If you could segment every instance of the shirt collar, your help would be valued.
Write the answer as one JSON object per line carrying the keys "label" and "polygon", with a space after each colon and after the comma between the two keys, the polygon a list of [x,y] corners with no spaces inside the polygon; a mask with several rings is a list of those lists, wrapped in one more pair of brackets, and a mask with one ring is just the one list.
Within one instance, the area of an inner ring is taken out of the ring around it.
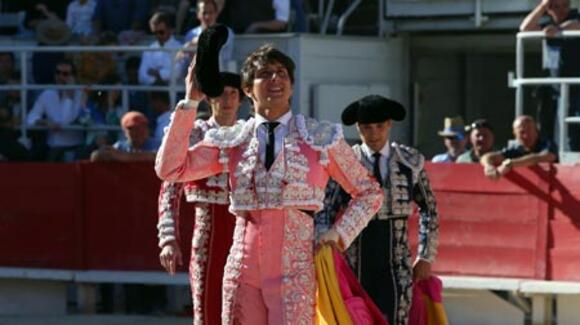
{"label": "shirt collar", "polygon": [[[290,120],[293,116],[291,110],[290,110],[284,114],[275,121],[278,122],[283,125],[286,126],[288,125]],[[259,127],[262,123],[267,122],[271,122],[266,119],[266,118],[262,116],[258,113],[256,113],[255,116],[255,128]]]}
{"label": "shirt collar", "polygon": [[[366,157],[373,160],[373,155],[375,152],[371,149],[370,149],[366,143],[361,144],[361,148]],[[380,151],[379,151],[383,157],[388,157],[390,150],[390,144],[388,140]]]}

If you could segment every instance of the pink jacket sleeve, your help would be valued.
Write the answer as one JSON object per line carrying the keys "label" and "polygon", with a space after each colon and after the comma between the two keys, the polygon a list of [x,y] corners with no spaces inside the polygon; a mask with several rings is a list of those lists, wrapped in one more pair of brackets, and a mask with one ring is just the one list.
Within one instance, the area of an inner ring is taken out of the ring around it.
{"label": "pink jacket sleeve", "polygon": [[179,243],[180,242],[179,229],[180,205],[183,192],[183,183],[175,183],[164,181],[161,186],[158,202],[158,211],[159,217],[157,226],[158,232],[158,245],[161,249],[168,243],[174,240]]}
{"label": "pink jacket sleeve", "polygon": [[163,180],[175,182],[182,182],[202,179],[222,172],[224,168],[219,161],[219,148],[213,147],[206,144],[202,141],[189,149],[189,137],[193,128],[196,115],[196,109],[179,109],[179,107],[172,114],[171,121],[167,129],[162,143],[157,153],[155,168],[157,175]]}
{"label": "pink jacket sleeve", "polygon": [[342,138],[337,144],[328,149],[329,159],[328,171],[331,177],[339,183],[344,190],[350,194],[352,198],[341,217],[335,221],[333,228],[339,233],[345,250],[352,242],[364,228],[381,207],[383,200],[383,194],[379,185],[369,173],[360,163],[352,149]]}

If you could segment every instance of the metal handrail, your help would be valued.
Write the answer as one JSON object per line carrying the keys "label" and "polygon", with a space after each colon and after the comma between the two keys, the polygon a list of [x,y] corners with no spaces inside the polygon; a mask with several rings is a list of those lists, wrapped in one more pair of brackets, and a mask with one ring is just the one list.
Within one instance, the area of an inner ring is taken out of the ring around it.
{"label": "metal handrail", "polygon": [[[524,40],[535,39],[545,39],[547,35],[542,31],[534,31],[532,32],[519,32],[516,36],[516,68],[515,79],[510,76],[509,85],[516,88],[516,93],[515,114],[518,116],[523,114],[523,87],[529,85],[560,85],[560,99],[558,105],[559,147],[560,157],[564,157],[568,130],[568,123],[579,123],[575,120],[567,116],[567,110],[569,102],[569,89],[570,85],[580,84],[580,77],[566,78],[555,77],[535,78],[524,78],[524,55],[525,51],[524,44]],[[558,38],[576,38],[580,37],[580,31],[563,31],[558,34]]]}
{"label": "metal handrail", "polygon": [[352,2],[342,15],[340,17],[338,21],[337,30],[337,35],[339,36],[343,34],[344,27],[348,18],[356,9],[362,2],[362,0],[354,0],[356,1]]}
{"label": "metal handrail", "polygon": [[[128,110],[129,102],[129,91],[168,91],[170,94],[170,105],[175,106],[177,93],[183,91],[183,84],[178,82],[175,73],[175,68],[176,60],[174,54],[172,64],[173,68],[170,71],[169,85],[159,86],[131,85],[76,84],[72,85],[42,84],[29,84],[28,77],[28,54],[34,52],[59,52],[63,53],[90,52],[131,52],[160,51],[176,53],[180,51],[193,52],[197,49],[193,47],[185,48],[169,48],[165,47],[155,48],[148,46],[0,46],[0,52],[14,52],[20,54],[20,84],[6,85],[0,85],[0,90],[20,90],[21,94],[20,98],[21,104],[21,122],[20,127],[22,143],[28,142],[27,134],[27,130],[34,129],[48,129],[44,126],[30,126],[26,123],[28,112],[28,106],[27,91],[32,90],[45,90],[49,89],[68,90],[82,90],[86,89],[95,90],[119,90],[122,92],[121,99],[121,103],[124,110]],[[71,129],[90,130],[119,130],[118,126],[113,127],[105,125],[94,125],[90,126],[76,125],[61,126],[65,130]]]}

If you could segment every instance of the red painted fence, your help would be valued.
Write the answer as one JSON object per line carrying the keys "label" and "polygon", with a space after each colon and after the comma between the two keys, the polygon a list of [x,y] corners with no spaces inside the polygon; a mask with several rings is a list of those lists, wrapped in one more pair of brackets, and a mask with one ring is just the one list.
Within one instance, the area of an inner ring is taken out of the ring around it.
{"label": "red painted fence", "polygon": [[[161,270],[157,257],[159,250],[156,245],[157,197],[160,183],[149,164],[104,163],[100,164],[78,163],[74,164],[0,164],[0,266],[92,270]],[[580,281],[580,197],[580,167],[554,165],[514,170],[499,182],[483,178],[481,166],[473,165],[429,164],[427,170],[436,193],[440,215],[439,255],[434,270],[442,274],[468,275]],[[188,253],[193,221],[193,207],[182,203],[181,235],[183,239],[183,252]],[[410,239],[416,240],[416,215],[410,222]]]}

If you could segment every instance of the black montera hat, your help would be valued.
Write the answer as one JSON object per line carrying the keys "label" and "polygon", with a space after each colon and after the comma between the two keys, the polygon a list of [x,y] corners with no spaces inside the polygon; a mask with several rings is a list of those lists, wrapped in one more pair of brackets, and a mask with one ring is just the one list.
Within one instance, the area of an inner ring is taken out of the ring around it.
{"label": "black montera hat", "polygon": [[229,86],[235,88],[239,91],[241,97],[243,97],[244,93],[241,88],[241,78],[239,74],[237,74],[229,72],[220,72],[220,76],[224,86]]}
{"label": "black montera hat", "polygon": [[221,24],[217,24],[204,30],[199,37],[196,59],[196,69],[195,74],[201,91],[209,97],[217,97],[221,95],[223,91],[224,84],[219,72],[219,51],[228,38],[228,28]]}
{"label": "black montera hat", "polygon": [[363,124],[372,123],[379,123],[391,119],[396,121],[400,121],[404,119],[406,114],[405,108],[399,103],[379,95],[368,95],[348,105],[343,111],[341,117],[343,124],[348,125],[352,125],[358,122]]}

